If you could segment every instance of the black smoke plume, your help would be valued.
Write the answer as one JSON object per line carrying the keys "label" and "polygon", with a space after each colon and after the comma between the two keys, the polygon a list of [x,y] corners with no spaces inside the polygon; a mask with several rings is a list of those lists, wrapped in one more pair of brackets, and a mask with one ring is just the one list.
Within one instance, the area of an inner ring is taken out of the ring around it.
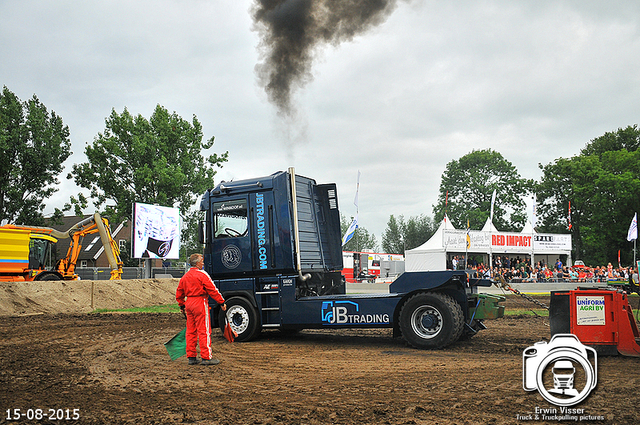
{"label": "black smoke plume", "polygon": [[311,70],[315,52],[327,44],[335,46],[354,37],[383,22],[395,8],[398,0],[255,0],[252,10],[255,28],[260,34],[261,62],[255,68],[260,82],[264,87],[269,99],[278,109],[278,114],[284,118],[294,119],[295,111],[292,96],[296,88],[301,88],[313,79]]}

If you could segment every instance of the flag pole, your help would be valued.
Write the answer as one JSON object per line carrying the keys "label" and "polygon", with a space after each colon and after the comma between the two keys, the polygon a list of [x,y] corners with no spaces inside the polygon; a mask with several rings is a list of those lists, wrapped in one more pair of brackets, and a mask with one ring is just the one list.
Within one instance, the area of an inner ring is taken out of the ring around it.
{"label": "flag pole", "polygon": [[636,246],[638,234],[637,229],[637,213],[636,211],[632,220],[627,236],[627,241],[629,241],[633,240],[634,242],[634,249],[633,247],[634,255],[634,262],[633,264],[635,268],[637,266],[636,259]]}
{"label": "flag pole", "polygon": [[[468,266],[468,241],[465,241],[465,259],[464,270],[467,270]],[[468,236],[468,229],[467,231],[467,238]]]}
{"label": "flag pole", "polygon": [[490,227],[489,256],[489,264],[490,276],[494,275],[493,274],[493,261],[492,248],[493,242],[492,244],[493,228],[493,218],[494,206],[496,198],[496,189],[494,189],[492,195],[490,209],[490,215],[489,219],[490,223]]}
{"label": "flag pole", "polygon": [[493,234],[492,228],[492,224],[490,228],[489,255],[489,269],[491,274],[493,270],[493,264],[492,245],[492,232]]}
{"label": "flag pole", "polygon": [[465,259],[464,270],[467,270],[468,266],[468,250],[470,243],[470,237],[469,232],[470,230],[469,219],[467,219],[466,242],[465,240]]}
{"label": "flag pole", "polygon": [[537,214],[536,209],[536,201],[535,194],[533,194],[532,197],[532,227],[531,250],[531,267],[532,271],[535,270],[535,265],[534,261],[535,253],[535,230],[537,218],[536,215]]}
{"label": "flag pole", "polygon": [[448,189],[446,192],[445,202],[444,215],[444,221],[446,222],[447,213],[448,195]]}
{"label": "flag pole", "polygon": [[[360,172],[358,169],[357,177],[356,192],[354,200],[354,204],[356,207],[356,217],[358,217],[359,213],[359,201],[358,197],[359,193],[359,188]],[[355,231],[356,243],[356,251],[360,253],[359,240],[359,236],[356,227]],[[362,264],[360,264],[360,267],[362,271]]]}
{"label": "flag pole", "polygon": [[633,217],[636,221],[636,236],[633,240],[633,267],[638,267],[638,263],[636,263],[636,243],[638,239],[638,214],[636,211],[636,213]]}

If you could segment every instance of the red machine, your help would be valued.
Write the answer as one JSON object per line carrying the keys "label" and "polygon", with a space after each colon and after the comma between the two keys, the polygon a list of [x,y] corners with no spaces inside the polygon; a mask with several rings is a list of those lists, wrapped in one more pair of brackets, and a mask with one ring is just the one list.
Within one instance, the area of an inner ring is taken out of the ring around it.
{"label": "red machine", "polygon": [[585,345],[593,347],[600,355],[620,355],[640,357],[640,334],[628,300],[628,294],[621,290],[597,289],[583,289],[579,288],[575,290],[551,292],[550,313],[550,320],[551,336],[558,334],[573,334]]}
{"label": "red machine", "polygon": [[343,251],[343,265],[342,274],[347,282],[354,283],[365,281],[375,282],[375,279],[381,277],[388,277],[388,269],[386,275],[381,269],[381,263],[385,261],[404,261],[404,256],[401,254],[393,254],[381,253],[365,252]]}

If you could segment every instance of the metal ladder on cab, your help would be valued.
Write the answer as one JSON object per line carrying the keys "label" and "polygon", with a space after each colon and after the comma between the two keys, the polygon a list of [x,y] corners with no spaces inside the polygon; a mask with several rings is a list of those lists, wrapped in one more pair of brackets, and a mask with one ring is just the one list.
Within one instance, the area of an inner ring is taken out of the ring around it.
{"label": "metal ladder on cab", "polygon": [[262,326],[264,328],[278,328],[281,326],[280,321],[280,296],[279,291],[261,291],[256,293],[258,300],[260,310]]}

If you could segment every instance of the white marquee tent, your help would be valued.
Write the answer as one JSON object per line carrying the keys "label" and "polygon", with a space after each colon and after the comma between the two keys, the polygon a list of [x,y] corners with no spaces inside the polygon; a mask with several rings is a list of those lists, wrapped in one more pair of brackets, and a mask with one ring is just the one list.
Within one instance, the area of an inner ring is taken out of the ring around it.
{"label": "white marquee tent", "polygon": [[[567,256],[567,264],[571,264],[571,234],[547,234],[537,233],[528,221],[521,232],[499,232],[488,218],[482,230],[478,231],[473,230],[467,231],[454,228],[446,215],[434,235],[430,239],[420,246],[405,252],[405,270],[410,271],[447,270],[447,260],[454,255],[463,256],[467,253],[476,255],[481,253],[486,259],[486,264],[493,255],[520,255],[537,257],[542,255],[547,256],[547,264],[549,256]],[[469,240],[469,244],[467,248],[467,240]]]}
{"label": "white marquee tent", "polygon": [[446,270],[446,250],[442,242],[444,238],[444,230],[456,230],[446,215],[435,233],[430,239],[420,246],[410,250],[405,250],[405,271],[434,270]]}

